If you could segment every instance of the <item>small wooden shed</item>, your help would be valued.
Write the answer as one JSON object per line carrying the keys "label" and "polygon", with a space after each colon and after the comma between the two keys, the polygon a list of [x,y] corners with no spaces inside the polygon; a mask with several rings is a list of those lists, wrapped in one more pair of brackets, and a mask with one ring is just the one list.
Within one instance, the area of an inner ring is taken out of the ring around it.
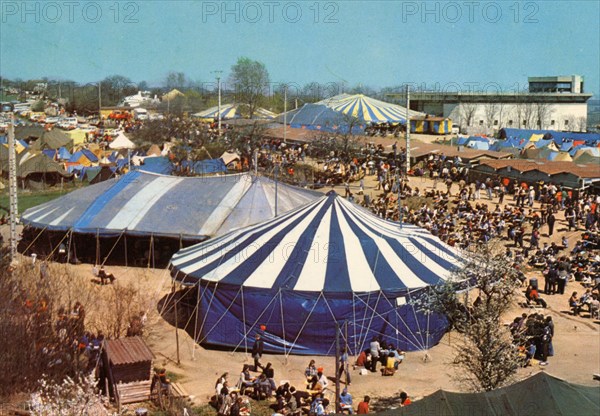
{"label": "small wooden shed", "polygon": [[153,364],[154,355],[141,337],[137,336],[106,341],[104,362],[108,368],[108,378],[110,383],[118,405],[145,401],[150,399]]}

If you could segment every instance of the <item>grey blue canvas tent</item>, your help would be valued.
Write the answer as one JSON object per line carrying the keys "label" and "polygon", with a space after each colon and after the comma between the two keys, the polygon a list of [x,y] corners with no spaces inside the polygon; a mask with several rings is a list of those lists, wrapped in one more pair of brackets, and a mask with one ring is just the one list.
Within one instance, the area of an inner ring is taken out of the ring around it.
{"label": "grey blue canvas tent", "polygon": [[[89,247],[89,237],[126,240],[131,239],[174,241],[173,248],[162,248],[160,257],[167,261],[173,253],[183,245],[199,242],[226,232],[265,220],[316,199],[321,194],[275,182],[267,178],[243,174],[206,177],[182,177],[161,175],[143,171],[132,171],[117,179],[108,180],[73,192],[54,200],[27,210],[22,214],[22,221],[30,230],[32,234],[42,231],[56,232],[63,236],[70,235],[63,243],[78,235]],[[139,257],[139,251],[146,252],[147,246],[133,252],[123,253],[124,247],[114,248],[110,253]],[[103,259],[107,254],[97,248],[91,262]]]}

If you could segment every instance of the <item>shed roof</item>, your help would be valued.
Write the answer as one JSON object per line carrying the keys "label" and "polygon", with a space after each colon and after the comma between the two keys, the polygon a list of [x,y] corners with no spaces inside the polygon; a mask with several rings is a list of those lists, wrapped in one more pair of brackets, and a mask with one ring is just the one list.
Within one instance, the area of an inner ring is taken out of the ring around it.
{"label": "shed roof", "polygon": [[538,161],[521,159],[495,160],[486,159],[481,161],[481,165],[487,165],[497,170],[505,168],[509,166],[513,169],[517,170],[521,172],[526,172],[536,170],[550,175],[554,175],[560,173],[569,173],[582,178],[600,178],[600,165],[596,164],[579,164],[567,161]]}
{"label": "shed roof", "polygon": [[137,336],[135,337],[129,337],[113,340],[106,340],[106,350],[109,358],[112,365],[125,365],[143,362],[152,361],[154,357],[153,354],[142,338]]}

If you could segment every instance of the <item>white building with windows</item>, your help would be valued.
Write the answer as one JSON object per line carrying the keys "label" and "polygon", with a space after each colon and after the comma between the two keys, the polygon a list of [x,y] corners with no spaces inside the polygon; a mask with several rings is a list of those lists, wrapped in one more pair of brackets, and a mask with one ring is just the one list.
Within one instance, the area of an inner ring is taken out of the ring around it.
{"label": "white building with windows", "polygon": [[[571,76],[541,77],[528,77],[529,88],[527,92],[411,92],[410,109],[452,119],[454,125],[460,126],[461,131],[471,134],[484,133],[490,134],[502,128],[547,129],[563,131],[586,131],[588,107],[587,102],[593,95],[584,92],[584,82],[582,76],[575,75]],[[398,99],[403,99],[399,93]]]}

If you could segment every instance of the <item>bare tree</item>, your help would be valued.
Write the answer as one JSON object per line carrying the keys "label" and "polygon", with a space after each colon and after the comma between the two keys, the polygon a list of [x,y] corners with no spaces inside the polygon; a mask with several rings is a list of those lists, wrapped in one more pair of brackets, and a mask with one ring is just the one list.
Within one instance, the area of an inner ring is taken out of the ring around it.
{"label": "bare tree", "polygon": [[461,103],[459,106],[459,112],[461,120],[462,121],[466,122],[466,127],[472,126],[473,119],[477,110],[477,105],[474,103]]}
{"label": "bare tree", "polygon": [[545,102],[539,102],[535,104],[535,116],[537,119],[537,124],[539,129],[544,129],[547,124],[549,118],[553,112],[552,104]]}
{"label": "bare tree", "polygon": [[530,102],[527,102],[523,103],[523,118],[524,126],[531,129],[531,128],[535,127],[536,109],[535,104]]}
{"label": "bare tree", "polygon": [[563,126],[562,130],[575,130],[576,118],[573,114],[569,114],[564,117]]}
{"label": "bare tree", "polygon": [[506,117],[508,108],[506,103],[502,101],[501,101],[497,103],[498,109],[498,129],[500,129],[504,127],[504,118]]}
{"label": "bare tree", "polygon": [[[517,271],[505,256],[495,254],[498,250],[492,244],[478,246],[465,257],[464,267],[454,272],[452,279],[444,285],[432,288],[430,292],[415,302],[416,306],[430,313],[441,313],[447,316],[452,326],[462,333],[463,337],[455,346],[456,354],[453,362],[456,367],[456,379],[474,391],[490,391],[506,384],[512,379],[519,365],[518,356],[512,341],[509,330],[502,325],[501,318],[511,307],[519,283]],[[457,288],[470,287],[477,295],[477,299],[472,305],[468,300],[468,296],[463,300],[461,295],[457,294]]]}
{"label": "bare tree", "polygon": [[587,129],[587,119],[585,116],[581,116],[577,118],[577,129],[582,132],[585,132]]}
{"label": "bare tree", "polygon": [[488,128],[489,129],[493,128],[494,124],[494,122],[497,118],[498,112],[499,111],[498,104],[494,102],[490,102],[490,103],[485,104],[484,109],[486,120],[486,124]]}

